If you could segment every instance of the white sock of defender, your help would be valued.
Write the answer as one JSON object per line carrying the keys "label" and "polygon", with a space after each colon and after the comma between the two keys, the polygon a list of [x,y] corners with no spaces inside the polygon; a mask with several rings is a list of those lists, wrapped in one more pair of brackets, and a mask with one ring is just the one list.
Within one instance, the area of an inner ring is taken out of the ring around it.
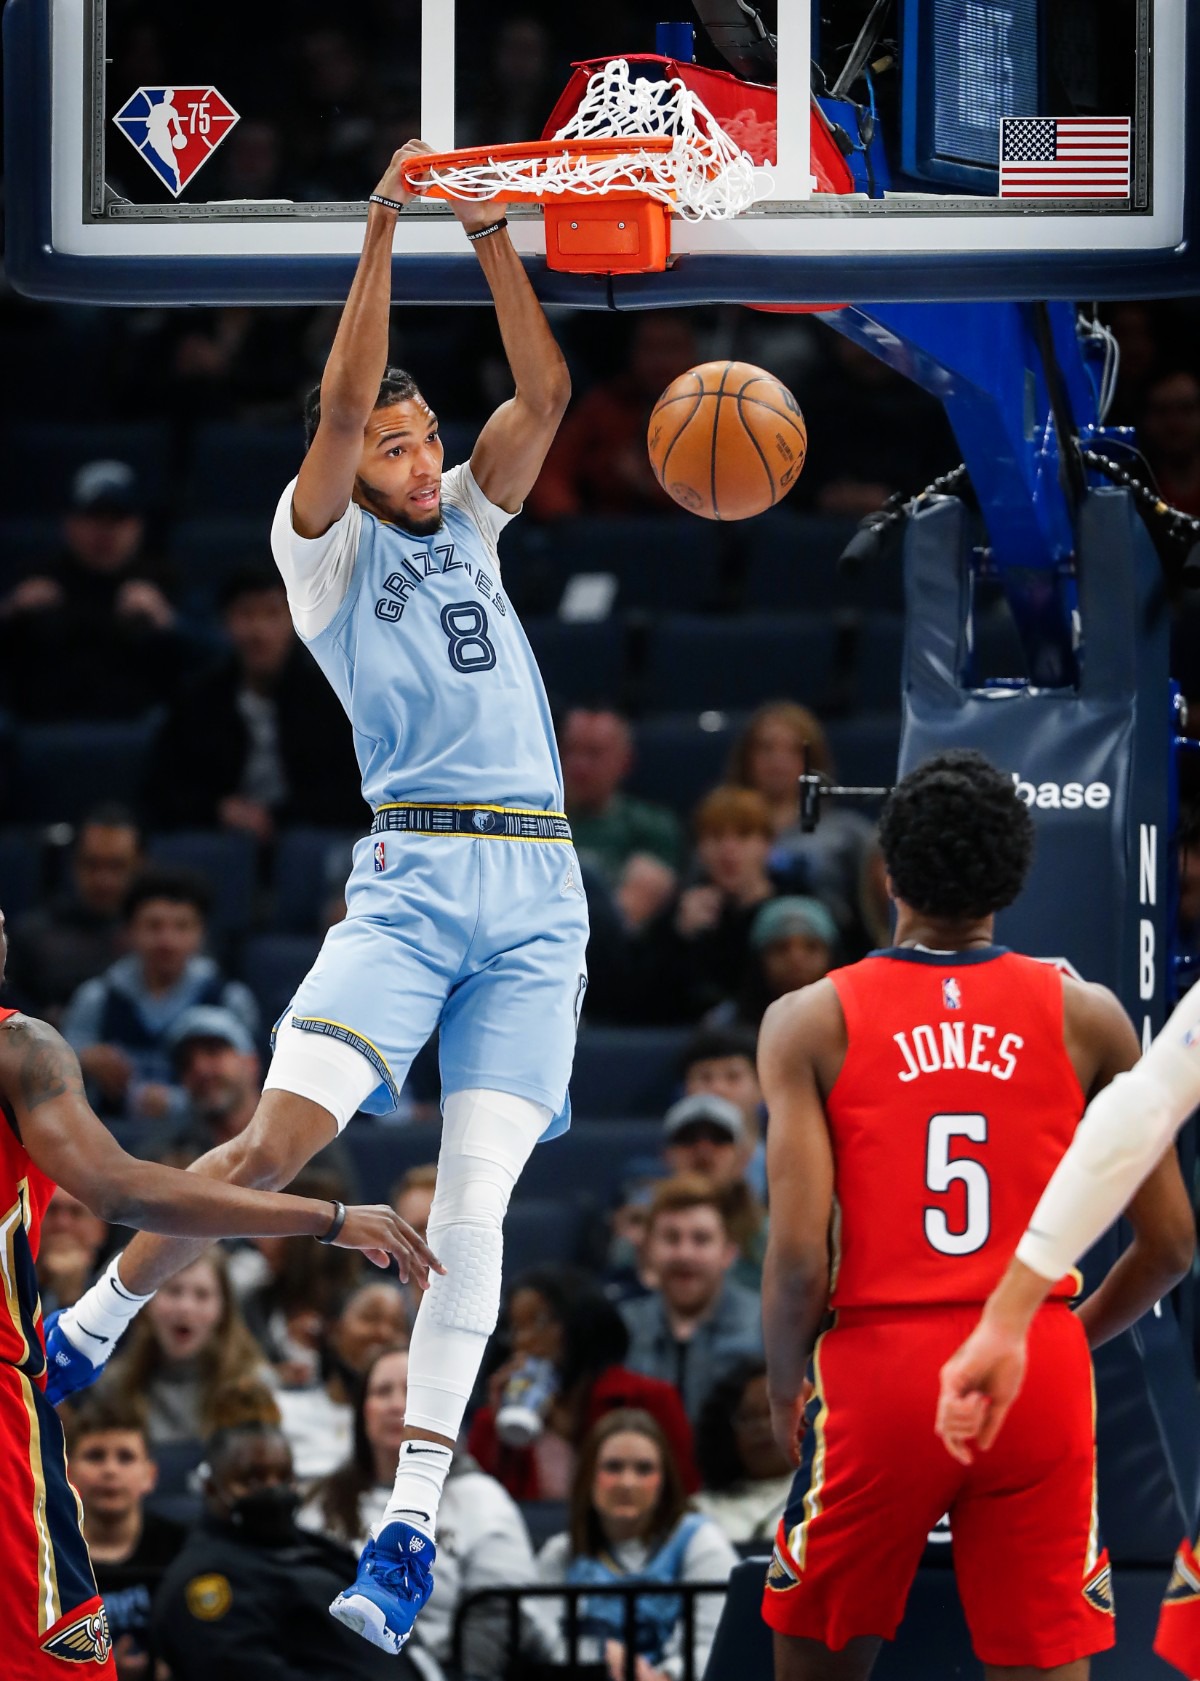
{"label": "white sock of defender", "polygon": [[112,1259],[102,1275],[76,1302],[61,1314],[57,1329],[96,1366],[106,1362],[127,1326],[153,1295],[134,1295],[122,1284],[118,1271],[119,1255]]}
{"label": "white sock of defender", "polygon": [[[418,1310],[410,1345],[406,1424],[456,1441],[488,1340],[498,1320],[503,1253],[502,1223],[513,1188],[536,1142],[552,1118],[549,1109],[509,1094],[476,1089],[453,1094],[446,1099],[436,1192],[429,1220],[429,1244],[448,1272],[434,1276]],[[453,1454],[436,1442],[409,1440],[403,1444],[392,1497],[372,1532],[376,1538],[387,1524],[400,1519],[434,1537],[441,1491]]]}

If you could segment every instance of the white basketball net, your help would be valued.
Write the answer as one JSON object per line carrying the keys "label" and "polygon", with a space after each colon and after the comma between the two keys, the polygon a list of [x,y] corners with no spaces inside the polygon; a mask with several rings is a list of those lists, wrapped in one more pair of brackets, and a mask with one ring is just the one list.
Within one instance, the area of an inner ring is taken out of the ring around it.
{"label": "white basketball net", "polygon": [[[578,110],[553,139],[574,140],[614,136],[629,137],[629,150],[618,156],[556,155],[523,159],[493,158],[428,168],[424,178],[452,197],[480,201],[518,191],[552,197],[563,192],[591,195],[636,191],[666,204],[686,220],[733,218],[771,190],[772,179],[724,132],[699,99],[677,77],[659,81],[633,78],[625,59],[611,60],[590,77]],[[671,150],[657,152],[638,148],[637,140],[650,137],[670,137]]]}

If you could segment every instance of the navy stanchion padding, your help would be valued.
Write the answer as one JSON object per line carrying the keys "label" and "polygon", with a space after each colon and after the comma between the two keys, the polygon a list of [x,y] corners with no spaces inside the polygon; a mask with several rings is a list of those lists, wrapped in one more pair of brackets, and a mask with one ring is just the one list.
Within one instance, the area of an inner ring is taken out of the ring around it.
{"label": "navy stanchion padding", "polygon": [[[354,836],[338,829],[298,828],[286,830],[280,837],[273,868],[274,924],[282,933],[314,933],[320,927],[320,918],[339,872],[343,881],[348,870]],[[369,814],[364,806],[364,831]]]}
{"label": "navy stanchion padding", "polygon": [[828,722],[826,730],[839,778],[845,784],[864,786],[890,786],[896,779],[900,739],[900,723],[897,716],[873,714]]}
{"label": "navy stanchion padding", "polygon": [[691,1030],[588,1027],[579,1035],[570,1090],[573,1112],[581,1118],[660,1116],[678,1093],[679,1075],[678,1060]]}
{"label": "navy stanchion padding", "polygon": [[[884,1644],[871,1681],[982,1681],[983,1669],[973,1655],[951,1570],[923,1568],[918,1572],[896,1640]],[[1093,1681],[1179,1681],[1178,1672],[1154,1656],[1152,1646],[1159,1606],[1167,1578],[1165,1569],[1127,1569],[1114,1572],[1117,1647],[1092,1659]],[[739,1563],[731,1576],[728,1596],[703,1681],[773,1681],[772,1633],[761,1619],[762,1590],[768,1559],[760,1557]]]}
{"label": "navy stanchion padding", "polygon": [[14,924],[21,915],[35,907],[42,893],[44,860],[40,838],[35,831],[18,828],[0,829],[0,905],[8,922]]}
{"label": "navy stanchion padding", "polygon": [[551,619],[537,619],[527,622],[525,627],[551,701],[555,705],[611,706],[617,703],[623,679],[624,630],[621,621],[611,618],[595,623],[568,623]]}
{"label": "navy stanchion padding", "polygon": [[212,894],[210,924],[217,933],[224,934],[241,931],[249,926],[253,918],[257,867],[256,843],[249,834],[238,831],[181,830],[156,834],[148,842],[148,854],[155,863],[193,870],[206,878]]}
{"label": "navy stanchion padding", "polygon": [[76,822],[93,806],[104,801],[138,804],[159,720],[157,714],[129,722],[47,724],[18,726],[14,734],[11,813],[22,822]]}
{"label": "navy stanchion padding", "polygon": [[636,729],[634,766],[626,785],[630,794],[666,805],[687,816],[704,795],[723,780],[731,750],[744,722],[742,714],[715,713],[674,715],[644,720]]}
{"label": "navy stanchion padding", "polygon": [[831,691],[834,674],[834,638],[826,615],[753,614],[734,618],[709,618],[683,615],[667,617],[652,628],[644,677],[644,701],[649,710],[724,708],[752,708],[771,698],[789,698],[804,701],[819,710]]}
{"label": "navy stanchion padding", "polygon": [[[297,472],[304,453],[303,431],[296,422],[281,426],[258,426],[216,421],[199,428],[192,450],[185,497],[188,508],[198,511],[210,508],[217,497],[226,513],[251,513],[269,518],[284,489]],[[264,547],[268,533],[263,531]]]}
{"label": "navy stanchion padding", "polygon": [[568,1132],[535,1148],[517,1183],[514,1198],[561,1195],[590,1198],[605,1208],[616,1202],[623,1185],[632,1180],[665,1172],[660,1153],[662,1142],[661,1126],[657,1120],[608,1119],[600,1121],[574,1121]]}
{"label": "navy stanchion padding", "polygon": [[260,1009],[262,1030],[268,1033],[288,1004],[316,958],[320,945],[319,936],[300,934],[264,934],[247,939],[242,952],[241,977],[254,995]]}

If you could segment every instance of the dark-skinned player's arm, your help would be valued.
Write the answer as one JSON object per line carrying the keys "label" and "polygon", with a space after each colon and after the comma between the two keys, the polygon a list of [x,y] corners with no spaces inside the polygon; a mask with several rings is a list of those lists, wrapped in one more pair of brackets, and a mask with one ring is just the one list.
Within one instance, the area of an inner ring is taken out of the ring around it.
{"label": "dark-skinned player's arm", "polygon": [[758,1045],[759,1076],[768,1113],[767,1172],[771,1217],[763,1275],[763,1325],[772,1426],[776,1441],[791,1463],[798,1463],[804,1409],[810,1390],[806,1377],[809,1360],[829,1301],[829,1241],[834,1182],[833,1154],[815,1060],[818,1048],[842,1029],[840,1008],[832,985],[823,981],[773,1003],[764,1017]]}
{"label": "dark-skinned player's arm", "polygon": [[[292,506],[293,527],[302,538],[323,536],[344,513],[350,501],[363,448],[364,430],[374,409],[388,358],[392,247],[398,213],[386,206],[370,203],[359,262],[321,380],[319,425],[299,471]],[[395,153],[374,192],[404,205],[414,197],[404,185],[401,170],[404,161],[433,149],[420,140],[412,140]]]}
{"label": "dark-skinned player's arm", "polygon": [[[570,400],[571,386],[567,366],[524,268],[504,229],[474,242],[474,248],[492,294],[503,345],[516,388],[514,396],[499,407],[486,423],[471,454],[471,473],[488,502],[515,514],[534,485]],[[498,219],[503,209],[491,201],[482,205],[454,202],[455,211],[466,228],[485,226]]]}
{"label": "dark-skinned player's arm", "polygon": [[[1189,992],[1144,1056],[1127,1073],[1132,1028],[1117,1001],[1103,989],[1095,987],[1082,1015],[1101,1027],[1105,1017],[1122,1044],[1107,1084],[1101,1068],[1097,1091],[1041,1200],[1014,1258],[986,1304],[978,1327],[942,1369],[937,1428],[952,1455],[964,1463],[992,1445],[1023,1382],[1028,1329],[1055,1281],[1090,1249],[1127,1205],[1136,1240],[1080,1312],[1094,1347],[1160,1298],[1190,1262],[1196,1232],[1190,1206],[1184,1219],[1179,1204],[1179,1171],[1173,1140],[1200,1100],[1200,984]],[[1158,1221],[1163,1221],[1163,1282],[1154,1282],[1146,1247]],[[1128,1259],[1142,1235],[1141,1256]]]}
{"label": "dark-skinned player's arm", "polygon": [[[76,1054],[56,1030],[39,1020],[17,1016],[0,1027],[0,1093],[12,1108],[24,1147],[41,1170],[106,1222],[145,1230],[209,1238],[265,1236],[323,1236],[333,1224],[336,1208],[330,1201],[255,1190],[189,1173],[129,1155],[89,1108]],[[406,1266],[417,1250],[413,1234],[388,1206],[348,1208],[335,1245],[365,1251],[382,1266],[393,1256]]]}

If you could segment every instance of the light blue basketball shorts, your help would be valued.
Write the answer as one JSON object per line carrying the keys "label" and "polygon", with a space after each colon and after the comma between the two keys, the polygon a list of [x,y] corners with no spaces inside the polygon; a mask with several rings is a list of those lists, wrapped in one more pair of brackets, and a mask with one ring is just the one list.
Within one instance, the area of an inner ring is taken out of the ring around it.
{"label": "light blue basketball shorts", "polygon": [[570,1125],[568,1086],[586,983],[587,906],[576,855],[570,842],[390,832],[358,841],[347,887],[347,917],[329,930],[315,964],[281,1018],[299,1029],[328,1034],[356,1048],[377,1070],[381,1080],[361,1109],[384,1114],[395,1108],[412,1060],[438,1026],[443,1097],[471,1087],[503,1091],[547,1107],[555,1118],[544,1137],[556,1136]]}

